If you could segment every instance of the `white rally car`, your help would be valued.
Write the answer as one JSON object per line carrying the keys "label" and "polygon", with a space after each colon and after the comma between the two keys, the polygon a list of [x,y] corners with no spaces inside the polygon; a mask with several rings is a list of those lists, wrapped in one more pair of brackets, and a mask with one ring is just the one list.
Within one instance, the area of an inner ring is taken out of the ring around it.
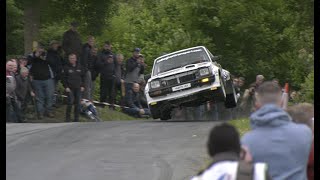
{"label": "white rally car", "polygon": [[145,93],[150,110],[154,119],[167,120],[171,118],[171,112],[174,108],[183,106],[188,107],[193,107],[201,105],[208,101],[221,102],[225,103],[226,108],[231,108],[235,107],[237,103],[237,99],[230,74],[227,70],[225,70],[215,61],[219,59],[217,56],[213,56],[209,50],[203,46],[198,46],[186,49],[185,49],[161,56],[155,59],[151,76],[148,80],[145,90]]}

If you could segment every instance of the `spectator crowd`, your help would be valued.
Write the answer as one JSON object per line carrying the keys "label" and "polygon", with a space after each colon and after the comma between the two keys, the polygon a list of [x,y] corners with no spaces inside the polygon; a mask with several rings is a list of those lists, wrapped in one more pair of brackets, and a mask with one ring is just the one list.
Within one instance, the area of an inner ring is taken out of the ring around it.
{"label": "spectator crowd", "polygon": [[33,102],[37,114],[37,118],[41,119],[45,117],[55,118],[54,107],[57,107],[57,93],[60,82],[63,86],[67,97],[66,122],[72,121],[71,116],[72,106],[74,106],[74,121],[79,121],[80,99],[86,99],[92,102],[95,89],[95,81],[100,77],[100,102],[105,102],[110,104],[109,108],[115,110],[114,103],[129,107],[123,111],[131,115],[137,117],[148,116],[150,114],[143,91],[146,83],[144,77],[144,71],[146,64],[140,48],[134,48],[132,52],[132,56],[124,63],[124,55],[120,53],[114,53],[112,50],[112,43],[109,41],[105,41],[101,51],[95,44],[95,37],[89,36],[86,43],[83,43],[77,30],[78,25],[76,22],[72,22],[69,30],[64,33],[62,39],[62,43],[55,40],[51,41],[47,50],[42,45],[38,45],[33,52],[26,56],[22,56],[15,59],[9,59],[6,63],[6,118],[7,122],[26,122],[26,108],[29,103]]}
{"label": "spectator crowd", "polygon": [[[63,86],[67,97],[66,122],[79,121],[80,101],[85,98],[92,102],[97,78],[100,78],[100,102],[107,102],[111,111],[115,109],[114,103],[129,107],[122,110],[131,116],[140,117],[150,114],[144,92],[146,83],[144,75],[146,64],[140,48],[133,48],[131,57],[126,60],[123,54],[112,52],[112,42],[106,40],[101,50],[95,45],[95,37],[89,35],[87,42],[83,44],[77,29],[78,24],[73,21],[69,30],[64,33],[62,43],[54,40],[49,43],[50,47],[47,51],[41,44],[29,55],[7,60],[6,65],[6,122],[25,122],[26,107],[30,102],[34,102],[36,114],[40,120],[46,116],[50,118],[55,117],[54,109],[57,105],[57,91],[60,82]],[[281,108],[284,90],[280,87],[278,78],[264,82],[264,75],[257,75],[254,83],[250,84],[249,88],[243,89],[245,82],[244,77],[233,77],[233,82],[238,100],[238,106],[229,112],[233,119],[250,116],[250,122],[251,130],[240,139],[239,133],[233,126],[226,124],[221,124],[214,127],[210,133],[207,146],[209,155],[213,158],[209,167],[199,173],[193,180],[202,179],[272,179],[279,180],[288,179],[313,180],[313,163],[314,153],[313,149],[314,115],[313,105],[307,103],[297,104],[286,109]],[[295,98],[297,92],[292,92],[290,98]],[[74,110],[74,119],[71,118],[72,106]]]}

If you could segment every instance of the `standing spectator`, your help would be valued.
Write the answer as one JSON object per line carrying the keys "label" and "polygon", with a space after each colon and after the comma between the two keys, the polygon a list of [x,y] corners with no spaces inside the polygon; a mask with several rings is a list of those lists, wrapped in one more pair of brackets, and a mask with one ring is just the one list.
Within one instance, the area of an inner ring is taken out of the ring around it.
{"label": "standing spectator", "polygon": [[[16,87],[16,83],[15,76],[13,72],[14,71],[14,67],[15,61],[13,60],[8,60],[6,64],[6,121],[9,122],[15,122],[13,121],[21,122],[21,119],[19,109],[17,102],[17,98],[15,93]],[[14,118],[15,116],[16,114],[16,118]]]}
{"label": "standing spectator", "polygon": [[238,85],[241,89],[242,88],[245,82],[245,78],[243,77],[239,77]]}
{"label": "standing spectator", "polygon": [[90,62],[89,62],[91,55],[91,50],[95,43],[95,39],[93,36],[89,36],[88,41],[87,43],[83,45],[82,52],[82,57],[80,58],[80,62],[83,69],[84,67],[85,73],[85,89],[83,93],[83,98],[85,99],[92,100],[91,94],[92,80],[92,74],[90,70],[89,69],[89,63],[92,63]]}
{"label": "standing spectator", "polygon": [[45,58],[45,53],[43,48],[41,47],[37,47],[36,51],[30,56],[31,64],[30,73],[32,81],[33,88],[34,88],[37,99],[37,108],[39,116],[39,119],[42,119],[44,115],[45,115],[52,118],[54,116],[52,112],[52,99],[54,92],[54,86],[53,73],[50,66],[48,61]]}
{"label": "standing spectator", "polygon": [[269,167],[271,177],[275,180],[306,179],[306,169],[312,138],[312,131],[306,126],[292,122],[290,116],[280,107],[281,99],[281,88],[275,84],[269,81],[260,85],[256,91],[256,104],[257,111],[250,116],[251,131],[247,132],[242,139],[242,144],[248,147],[254,162],[266,162]]}
{"label": "standing spectator", "polygon": [[133,52],[133,56],[131,58],[127,60],[126,69],[126,75],[125,79],[126,85],[126,91],[130,89],[131,89],[133,83],[135,83],[139,82],[140,75],[144,73],[144,67],[142,64],[141,66],[143,57],[140,53],[140,48],[135,48]]}
{"label": "standing spectator", "polygon": [[12,71],[15,77],[16,76],[19,74],[18,69],[18,61],[16,59],[12,59],[13,63],[14,61],[13,67],[13,71]]}
{"label": "standing spectator", "polygon": [[251,84],[248,89],[245,90],[240,106],[243,112],[247,115],[252,112],[254,111],[255,103],[255,97],[254,95],[257,88],[262,84],[264,80],[264,76],[262,75],[257,75],[256,78],[256,82]]}
{"label": "standing spectator", "polygon": [[240,145],[240,139],[238,131],[232,126],[226,123],[224,123],[214,127],[211,131],[209,137],[207,144],[208,152],[213,162],[209,166],[209,167],[199,173],[198,176],[192,178],[192,180],[217,180],[232,179],[261,180],[265,180],[270,179],[268,172],[268,167],[266,163],[259,162],[253,164],[245,160],[243,152],[245,152]]}
{"label": "standing spectator", "polygon": [[20,69],[23,67],[27,67],[27,63],[28,63],[27,57],[23,56],[21,56],[20,58],[19,56],[18,63],[18,72],[20,72]]}
{"label": "standing spectator", "polygon": [[80,104],[81,94],[84,90],[85,72],[80,63],[77,63],[77,58],[75,54],[70,54],[69,57],[69,64],[65,66],[64,67],[62,72],[63,74],[63,85],[67,93],[68,99],[68,103],[66,111],[66,122],[70,122],[71,120],[71,111],[73,103],[74,105],[74,122],[78,122],[79,120]]}
{"label": "standing spectator", "polygon": [[103,48],[101,52],[99,52],[98,56],[101,60],[103,56],[107,56],[106,57],[110,55],[113,55],[112,49],[112,45],[110,41],[105,41]]}
{"label": "standing spectator", "polygon": [[[61,80],[61,74],[63,66],[63,58],[58,51],[60,44],[58,41],[54,40],[50,42],[50,47],[47,52],[46,60],[47,60],[52,70],[54,78],[54,93],[57,94],[57,92],[59,80]],[[52,106],[53,106],[57,107],[56,102],[56,95],[53,95],[52,100]]]}
{"label": "standing spectator", "polygon": [[281,85],[279,83],[279,81],[277,78],[273,78],[272,81],[274,83],[277,85]]}
{"label": "standing spectator", "polygon": [[[107,56],[102,56],[102,60],[100,61],[98,61],[98,65],[101,69],[100,70],[100,102],[108,102],[109,104],[113,104],[114,102],[113,103],[114,98],[112,97],[114,93],[113,92],[114,88],[115,72],[115,66],[114,62],[113,55],[109,55],[106,57]],[[112,106],[109,108],[113,108]]]}
{"label": "standing spectator", "polygon": [[29,73],[29,71],[26,67],[22,67],[18,76],[16,76],[16,88],[15,92],[17,97],[18,102],[19,112],[21,113],[20,118],[21,116],[21,121],[23,122],[25,121],[25,117],[24,115],[26,112],[27,105],[31,97],[35,97],[35,95],[32,89],[31,84],[31,83],[28,77]]}
{"label": "standing spectator", "polygon": [[121,104],[122,104],[122,100],[124,95],[121,87],[125,86],[124,85],[124,79],[125,71],[123,62],[124,58],[125,57],[121,54],[117,54],[116,56],[115,67],[115,83],[114,94],[115,92],[114,98],[116,99],[117,94],[118,96],[118,92],[120,92],[120,99],[118,103]]}
{"label": "standing spectator", "polygon": [[124,108],[124,112],[135,117],[141,117],[145,115],[150,115],[150,110],[147,108],[143,108],[141,104],[139,95],[140,87],[138,83],[133,83],[132,87],[133,88],[129,90],[125,97],[126,106],[130,107],[125,109]]}
{"label": "standing spectator", "polygon": [[74,53],[75,53],[77,57],[80,57],[81,53],[82,43],[81,38],[78,32],[77,31],[78,24],[77,22],[73,22],[69,25],[71,25],[70,29],[63,34],[63,40],[62,47],[64,51],[66,56],[65,56],[67,60],[69,54]]}
{"label": "standing spectator", "polygon": [[90,89],[91,87],[91,95],[90,93],[91,100],[90,98],[91,102],[93,100],[93,96],[95,91],[95,81],[97,77],[99,74],[99,67],[97,67],[97,64],[98,60],[99,60],[97,55],[98,49],[97,47],[93,47],[92,46],[91,51],[88,61],[88,68],[91,73],[91,79],[92,81]]}
{"label": "standing spectator", "polygon": [[[292,118],[294,122],[303,124],[307,125],[312,131],[314,135],[314,124],[313,120],[314,116],[314,107],[312,104],[306,103],[299,103],[301,104],[297,104],[288,108],[288,112]],[[314,180],[314,139],[312,136],[312,144],[307,167],[307,172],[308,180]]]}

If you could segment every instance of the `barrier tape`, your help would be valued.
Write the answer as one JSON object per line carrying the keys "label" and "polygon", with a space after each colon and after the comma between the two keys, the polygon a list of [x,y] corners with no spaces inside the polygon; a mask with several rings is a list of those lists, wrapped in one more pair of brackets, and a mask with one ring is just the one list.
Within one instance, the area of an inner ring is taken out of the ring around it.
{"label": "barrier tape", "polygon": [[[95,105],[96,104],[110,106],[121,108],[127,109],[131,107],[123,106],[115,104],[112,105],[112,104],[106,102],[92,101]],[[69,96],[64,95],[54,94],[54,95],[66,98]]]}

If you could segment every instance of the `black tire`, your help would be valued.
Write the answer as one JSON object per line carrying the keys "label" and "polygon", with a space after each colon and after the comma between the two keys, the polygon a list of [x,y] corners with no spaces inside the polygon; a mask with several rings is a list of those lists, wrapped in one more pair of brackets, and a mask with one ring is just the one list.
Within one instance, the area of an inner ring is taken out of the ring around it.
{"label": "black tire", "polygon": [[171,110],[167,110],[162,112],[161,111],[160,120],[165,121],[171,119]]}
{"label": "black tire", "polygon": [[[229,93],[226,95],[225,106],[227,108],[235,108],[237,106],[237,102],[236,93],[233,85],[231,81],[230,80],[227,84],[228,87],[227,88],[229,89]],[[231,94],[230,92],[231,90]]]}

